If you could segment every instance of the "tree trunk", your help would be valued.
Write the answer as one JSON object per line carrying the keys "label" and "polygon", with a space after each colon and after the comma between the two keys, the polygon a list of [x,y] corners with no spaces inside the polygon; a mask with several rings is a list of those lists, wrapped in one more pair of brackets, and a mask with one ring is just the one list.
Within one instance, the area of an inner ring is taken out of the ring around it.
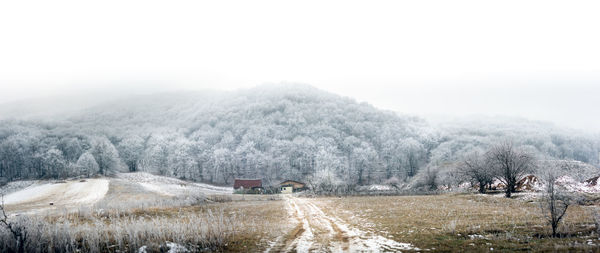
{"label": "tree trunk", "polygon": [[483,182],[479,182],[479,193],[483,194],[483,192],[484,194],[486,190],[485,187],[485,183]]}
{"label": "tree trunk", "polygon": [[363,170],[361,166],[361,169],[358,170],[358,185],[363,185]]}
{"label": "tree trunk", "polygon": [[24,241],[20,236],[17,243],[18,243],[18,253],[25,253],[25,243]]}
{"label": "tree trunk", "polygon": [[515,189],[515,182],[511,181],[509,181],[507,182],[506,191],[506,197],[509,198],[510,198],[512,193],[516,192]]}

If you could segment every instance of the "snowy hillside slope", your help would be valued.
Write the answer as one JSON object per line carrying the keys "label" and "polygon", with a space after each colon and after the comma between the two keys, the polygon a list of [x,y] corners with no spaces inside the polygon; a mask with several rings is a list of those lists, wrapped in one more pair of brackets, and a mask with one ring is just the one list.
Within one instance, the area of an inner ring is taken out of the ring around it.
{"label": "snowy hillside slope", "polygon": [[36,181],[18,181],[12,182],[0,188],[6,207],[12,210],[28,212],[33,211],[51,210],[74,209],[82,207],[89,207],[94,205],[109,206],[120,206],[137,202],[166,201],[170,199],[203,198],[210,195],[223,195],[232,194],[232,188],[215,186],[200,183],[188,182],[178,179],[154,175],[140,172],[141,173],[124,173],[118,174],[114,177],[107,177],[81,180],[53,181],[42,180]]}
{"label": "snowy hillside slope", "polygon": [[97,202],[103,198],[109,189],[109,180],[104,178],[98,179],[76,180],[54,182],[44,181],[39,181],[27,187],[4,196],[4,203],[8,208],[27,211],[65,208],[91,205]]}
{"label": "snowy hillside slope", "polygon": [[147,190],[159,194],[170,196],[178,196],[192,194],[194,193],[207,195],[218,194],[231,194],[233,191],[231,187],[222,187],[199,183],[189,182],[173,178],[163,176],[159,176],[143,172],[139,172],[135,173],[121,173],[117,175],[118,178],[125,179],[130,182],[136,182]]}

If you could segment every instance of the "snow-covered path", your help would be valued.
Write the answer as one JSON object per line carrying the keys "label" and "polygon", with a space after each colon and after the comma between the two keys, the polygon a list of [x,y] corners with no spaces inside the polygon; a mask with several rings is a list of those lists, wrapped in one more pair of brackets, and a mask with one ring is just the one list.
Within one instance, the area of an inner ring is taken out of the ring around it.
{"label": "snow-covered path", "polygon": [[311,199],[288,197],[287,202],[288,212],[291,216],[291,220],[297,222],[297,227],[288,235],[287,239],[283,239],[274,247],[269,251],[298,252],[398,252],[404,250],[419,250],[408,243],[401,243],[381,236],[352,227],[339,218],[328,215],[322,211],[323,210],[313,203]]}

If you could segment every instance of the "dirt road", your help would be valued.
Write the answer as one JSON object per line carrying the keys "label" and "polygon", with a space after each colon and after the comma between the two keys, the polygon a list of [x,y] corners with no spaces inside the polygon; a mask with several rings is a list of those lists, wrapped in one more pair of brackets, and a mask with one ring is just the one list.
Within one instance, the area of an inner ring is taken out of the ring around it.
{"label": "dirt road", "polygon": [[396,252],[404,250],[419,250],[410,244],[397,242],[381,236],[352,227],[339,218],[328,215],[322,211],[323,210],[314,204],[312,199],[304,198],[289,197],[286,199],[290,221],[297,224],[295,228],[287,235],[280,237],[275,245],[267,251],[270,252]]}

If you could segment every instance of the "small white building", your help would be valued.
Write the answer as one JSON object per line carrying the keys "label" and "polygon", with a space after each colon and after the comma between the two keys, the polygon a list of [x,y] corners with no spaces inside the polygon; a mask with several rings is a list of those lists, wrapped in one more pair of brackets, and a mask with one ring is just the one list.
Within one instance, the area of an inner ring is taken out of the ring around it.
{"label": "small white building", "polygon": [[282,194],[290,194],[297,191],[301,191],[305,189],[305,185],[304,183],[292,180],[286,180],[280,183],[280,190]]}
{"label": "small white building", "polygon": [[281,189],[281,193],[284,194],[289,194],[293,193],[293,187],[291,186],[282,186]]}

